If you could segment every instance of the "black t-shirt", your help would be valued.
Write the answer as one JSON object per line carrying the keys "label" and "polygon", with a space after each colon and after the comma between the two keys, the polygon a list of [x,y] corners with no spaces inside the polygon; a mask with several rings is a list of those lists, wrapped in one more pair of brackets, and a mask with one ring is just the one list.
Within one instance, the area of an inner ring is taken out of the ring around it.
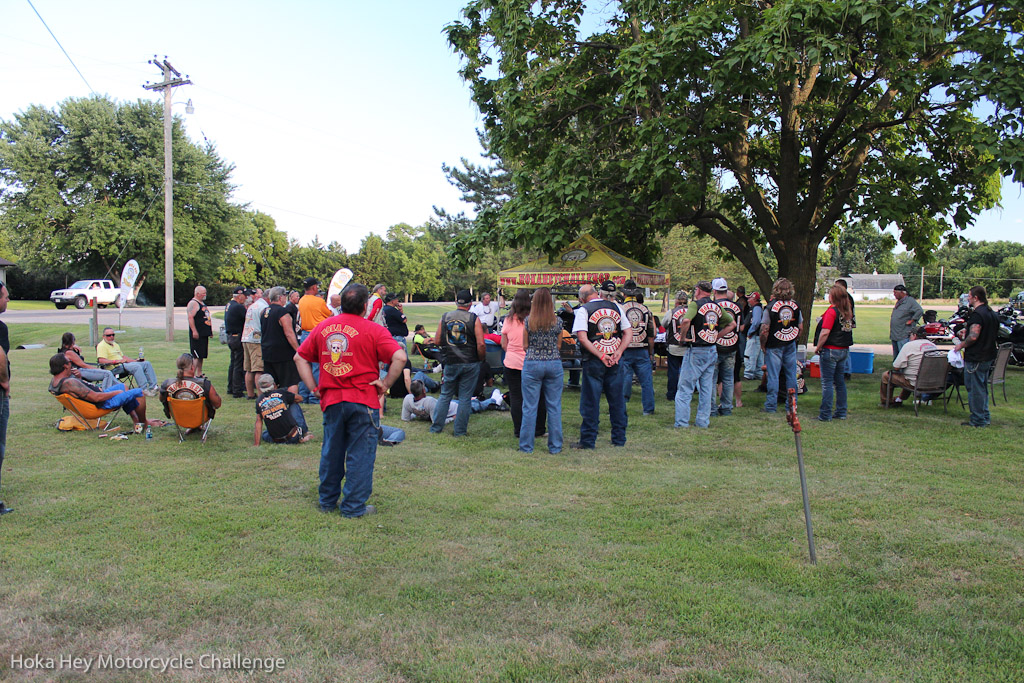
{"label": "black t-shirt", "polygon": [[245,306],[233,300],[229,302],[224,318],[224,324],[227,334],[232,335],[241,335],[244,323],[244,318],[246,310]]}
{"label": "black t-shirt", "polygon": [[5,323],[0,322],[0,347],[8,357],[8,376],[10,379],[10,367],[9,356],[10,346],[8,329]]}
{"label": "black t-shirt", "polygon": [[260,395],[255,405],[255,410],[263,419],[267,430],[272,439],[279,442],[285,441],[298,425],[290,413],[289,408],[295,399],[294,395],[288,391],[280,389],[275,389]]}
{"label": "black t-shirt", "polygon": [[384,305],[383,310],[385,325],[392,336],[407,337],[409,333],[406,321],[403,314],[396,307],[389,305]]}
{"label": "black t-shirt", "polygon": [[287,315],[287,311],[282,305],[272,304],[261,315],[261,348],[263,360],[275,363],[286,362],[294,357],[295,351],[290,344],[280,321],[282,316]]}
{"label": "black t-shirt", "polygon": [[[389,397],[397,399],[403,399],[408,393],[405,383],[403,372],[391,387],[389,391]],[[405,369],[410,372],[410,378],[414,370],[411,361],[407,358]]]}
{"label": "black t-shirt", "polygon": [[974,363],[994,360],[997,354],[997,335],[999,327],[999,320],[997,315],[986,303],[976,307],[966,321],[966,328],[969,334],[971,326],[976,324],[981,326],[979,338],[974,344],[965,348],[964,355],[964,360]]}

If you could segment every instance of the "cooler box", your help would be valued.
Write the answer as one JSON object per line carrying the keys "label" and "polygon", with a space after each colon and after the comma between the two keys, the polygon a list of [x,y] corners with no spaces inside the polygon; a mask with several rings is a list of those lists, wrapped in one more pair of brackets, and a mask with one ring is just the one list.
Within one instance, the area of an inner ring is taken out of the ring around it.
{"label": "cooler box", "polygon": [[820,357],[816,354],[811,360],[806,363],[809,375],[812,378],[821,378],[820,363]]}
{"label": "cooler box", "polygon": [[870,348],[853,346],[850,349],[849,355],[851,372],[861,374],[873,374],[873,366],[874,352]]}

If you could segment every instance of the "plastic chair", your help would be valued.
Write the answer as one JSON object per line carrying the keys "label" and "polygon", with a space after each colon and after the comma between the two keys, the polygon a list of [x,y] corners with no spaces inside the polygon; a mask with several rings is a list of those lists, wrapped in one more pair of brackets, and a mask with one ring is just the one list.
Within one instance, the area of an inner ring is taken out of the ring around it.
{"label": "plastic chair", "polygon": [[[63,406],[65,411],[69,412],[89,431],[100,429],[100,420],[115,412],[115,418],[118,408],[104,409],[86,401],[77,398],[69,394],[64,393],[56,396],[57,401]],[[103,425],[107,429],[115,420],[111,419]]]}
{"label": "plastic chair", "polygon": [[997,355],[988,382],[991,394],[993,405],[995,405],[995,384],[1002,384],[1002,389],[1004,396],[1004,402],[1008,402],[1006,391],[1006,383],[1005,378],[1006,370],[1013,346],[1012,342],[1006,342],[998,346]]}
{"label": "plastic chair", "polygon": [[179,443],[183,442],[189,430],[202,430],[201,442],[205,443],[212,420],[206,399],[183,400],[168,396],[167,403],[171,417],[175,424],[179,438]]}

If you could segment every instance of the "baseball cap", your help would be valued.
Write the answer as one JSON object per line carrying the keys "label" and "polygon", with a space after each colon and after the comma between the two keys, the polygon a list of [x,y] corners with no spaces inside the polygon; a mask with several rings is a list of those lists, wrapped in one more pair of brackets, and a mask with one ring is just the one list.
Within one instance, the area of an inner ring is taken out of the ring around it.
{"label": "baseball cap", "polygon": [[244,294],[248,296],[250,296],[255,295],[256,291],[255,289],[251,288],[247,288],[245,289],[244,290]]}
{"label": "baseball cap", "polygon": [[456,299],[456,303],[459,305],[469,305],[472,301],[472,296],[469,290],[465,289],[458,291]]}
{"label": "baseball cap", "polygon": [[898,285],[894,286],[893,291],[899,291],[906,292],[908,291],[904,284],[896,284]]}
{"label": "baseball cap", "polygon": [[760,300],[760,295],[758,291],[753,291],[747,296],[752,297],[754,297]]}
{"label": "baseball cap", "polygon": [[238,286],[240,287],[236,287],[233,291],[233,294],[245,293],[246,291],[244,287]]}
{"label": "baseball cap", "polygon": [[711,292],[714,291],[710,282],[704,280],[696,282],[696,289],[707,292]]}
{"label": "baseball cap", "polygon": [[384,303],[388,303],[399,298],[397,294],[393,293],[388,293],[384,298]]}
{"label": "baseball cap", "polygon": [[307,277],[303,282],[304,288],[307,289],[315,285],[320,284],[318,280],[314,277]]}
{"label": "baseball cap", "polygon": [[711,284],[713,291],[720,292],[727,291],[728,289],[727,281],[723,278],[715,278]]}
{"label": "baseball cap", "polygon": [[616,292],[616,286],[614,282],[609,280],[605,280],[607,281],[602,282],[599,289],[605,292]]}

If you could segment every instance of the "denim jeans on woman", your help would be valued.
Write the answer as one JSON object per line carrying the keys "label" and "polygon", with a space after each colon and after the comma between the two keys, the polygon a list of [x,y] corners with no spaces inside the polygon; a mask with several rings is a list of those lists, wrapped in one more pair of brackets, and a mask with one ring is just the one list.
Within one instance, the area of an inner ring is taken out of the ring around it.
{"label": "denim jeans on woman", "polygon": [[[849,349],[836,349],[822,348],[819,352],[822,392],[822,397],[818,419],[822,421],[829,421],[833,419],[845,419],[847,415],[847,392],[845,380],[845,375],[849,361]],[[833,394],[835,394],[835,407],[833,412]]]}
{"label": "denim jeans on woman", "polygon": [[561,360],[550,360],[544,361],[526,359],[522,372],[523,412],[520,431],[519,450],[529,453],[533,452],[540,397],[542,393],[545,399],[548,431],[548,449],[551,454],[560,453],[563,445],[561,410],[561,398],[564,376]]}

